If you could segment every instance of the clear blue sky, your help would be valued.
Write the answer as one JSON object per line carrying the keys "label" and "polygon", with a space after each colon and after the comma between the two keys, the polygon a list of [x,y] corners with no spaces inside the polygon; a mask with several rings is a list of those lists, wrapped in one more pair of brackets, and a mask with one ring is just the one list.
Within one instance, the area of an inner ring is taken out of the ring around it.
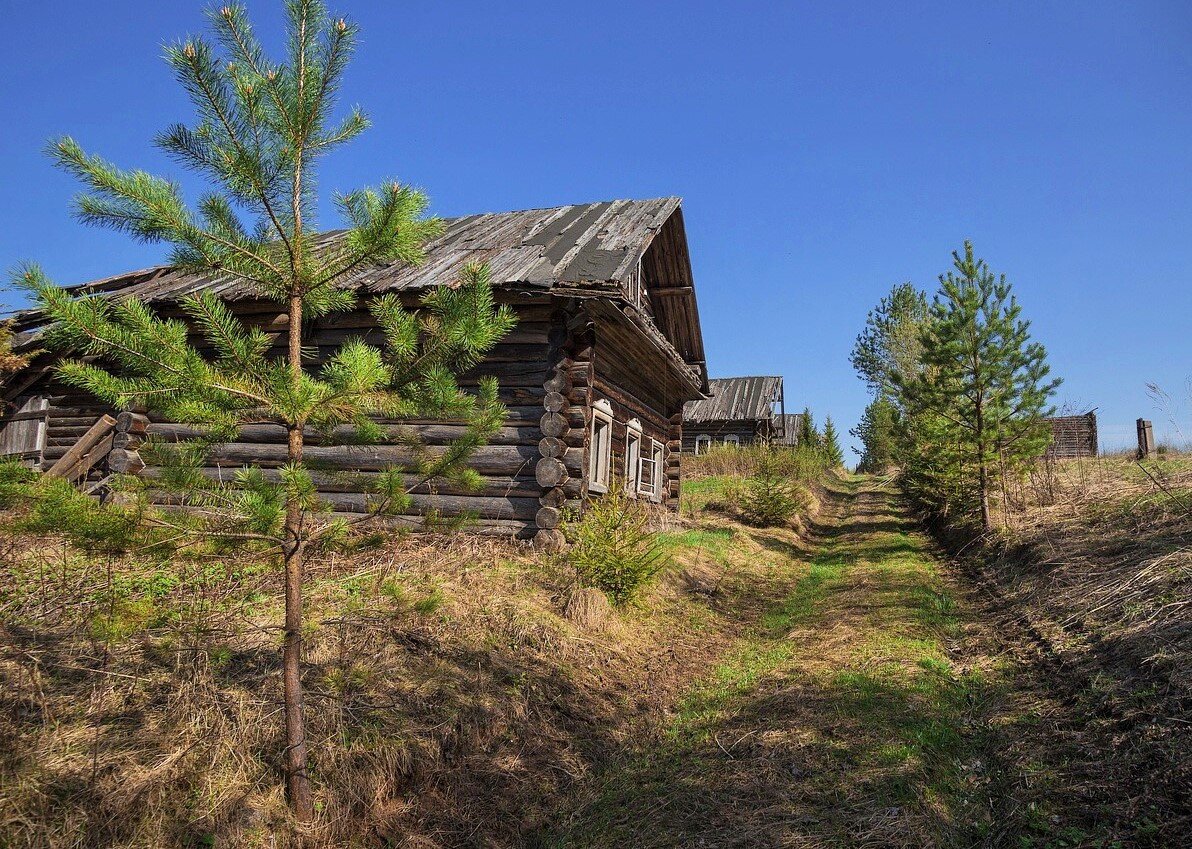
{"label": "clear blue sky", "polygon": [[[1171,430],[1145,391],[1147,381],[1159,382],[1176,397],[1189,439],[1192,300],[1192,6],[1185,2],[951,3],[590,3],[450,3],[343,0],[332,5],[360,22],[364,36],[344,96],[368,109],[375,128],[326,167],[321,185],[330,192],[394,176],[427,189],[438,214],[451,215],[613,198],[682,195],[712,376],[778,372],[786,377],[787,406],[832,414],[846,432],[867,401],[846,359],[866,312],[891,285],[907,279],[931,289],[965,237],[999,271],[1006,271],[1064,383],[1059,402],[1099,408],[1104,444],[1130,445],[1136,416],[1154,417],[1159,436]],[[48,137],[67,132],[119,164],[175,173],[149,141],[158,129],[190,116],[183,96],[159,58],[162,42],[205,27],[198,3],[187,0],[21,3],[3,0],[11,25],[0,60],[0,91],[6,114],[0,138],[0,264],[36,258],[63,284],[154,264],[163,254],[110,232],[83,228],[67,214],[73,182],[52,169],[40,150]],[[263,30],[279,21],[278,0],[254,0],[249,5]]]}

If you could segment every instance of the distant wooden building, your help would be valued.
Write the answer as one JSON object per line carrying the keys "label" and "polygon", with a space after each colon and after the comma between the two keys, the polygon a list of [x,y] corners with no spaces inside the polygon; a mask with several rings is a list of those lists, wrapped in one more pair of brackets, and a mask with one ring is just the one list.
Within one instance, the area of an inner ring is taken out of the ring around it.
{"label": "distant wooden building", "polygon": [[1060,459],[1097,456],[1099,447],[1097,420],[1094,410],[1084,414],[1051,418],[1047,419],[1052,431],[1052,440],[1047,452],[1047,456]]}
{"label": "distant wooden building", "polygon": [[785,439],[785,425],[783,379],[776,376],[718,378],[709,381],[710,397],[688,402],[683,408],[683,450],[688,453],[698,454],[714,443],[740,444],[769,443]]}
{"label": "distant wooden building", "polygon": [[[704,397],[708,389],[701,329],[679,198],[624,200],[450,219],[421,266],[394,264],[366,269],[353,280],[364,302],[379,293],[399,292],[411,307],[432,287],[455,282],[467,263],[488,262],[498,301],[515,309],[519,324],[461,384],[467,386],[484,376],[496,377],[510,416],[491,444],[477,451],[471,464],[486,480],[480,493],[457,490],[444,480],[415,490],[414,508],[397,522],[418,527],[427,510],[478,516],[478,531],[527,538],[556,529],[563,507],[622,484],[637,496],[678,508],[683,403]],[[71,451],[72,477],[99,478],[110,470],[137,469],[125,414],[111,439],[101,434],[113,410],[53,376],[54,358],[42,353],[9,386],[0,437],[4,450],[45,469]],[[78,286],[78,295],[142,299],[163,315],[180,316],[179,298],[206,287],[219,293],[245,322],[273,333],[279,355],[287,315],[239,280],[190,274],[168,267],[157,267]],[[273,426],[254,426],[210,454],[207,473],[217,477],[246,464],[275,469],[285,462],[285,432]],[[408,449],[396,443],[372,446],[321,445],[313,433],[306,457],[321,468],[371,473],[409,459]],[[349,337],[379,340],[380,333],[364,303],[355,311],[315,320],[310,330],[311,366],[319,364]],[[366,497],[337,476],[319,475],[320,495],[338,511],[350,515],[366,510]],[[448,421],[387,421],[395,435],[412,427],[428,446],[441,445],[461,432],[461,423]],[[187,435],[179,424],[153,420],[146,426],[147,437],[169,440]],[[29,346],[42,320],[36,312],[18,315],[15,328]]]}
{"label": "distant wooden building", "polygon": [[804,413],[787,413],[782,416],[782,432],[781,436],[774,440],[774,444],[790,447],[796,447],[799,443],[799,436],[801,431]]}

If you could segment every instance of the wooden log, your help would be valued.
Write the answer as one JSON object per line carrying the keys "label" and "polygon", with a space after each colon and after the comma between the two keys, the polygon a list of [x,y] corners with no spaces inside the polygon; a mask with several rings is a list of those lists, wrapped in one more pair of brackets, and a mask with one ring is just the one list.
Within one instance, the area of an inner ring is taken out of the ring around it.
{"label": "wooden log", "polygon": [[536,511],[535,518],[535,524],[542,529],[552,529],[557,528],[561,521],[561,512],[558,508],[543,506]]}
{"label": "wooden log", "polygon": [[568,446],[564,440],[557,437],[544,437],[538,444],[538,448],[541,455],[547,458],[557,458],[565,456]]}
{"label": "wooden log", "polygon": [[[417,437],[428,444],[443,444],[467,434],[467,426],[462,424],[437,424],[381,423],[387,432],[389,441],[395,442]],[[259,424],[242,427],[235,441],[250,443],[283,443],[287,439],[284,427],[273,424]],[[518,425],[500,428],[489,440],[490,445],[533,445],[538,436],[538,429],[531,426]],[[148,433],[163,441],[172,442],[192,440],[202,436],[199,430],[185,425],[155,422],[149,425]],[[349,442],[354,432],[351,426],[342,426],[334,429],[329,443],[313,428],[306,428],[305,439],[309,445],[335,445]]]}
{"label": "wooden log", "polygon": [[569,469],[562,459],[556,458],[541,458],[535,466],[535,476],[538,483],[544,489],[552,488],[563,484],[570,475]]}
{"label": "wooden log", "polygon": [[[378,514],[389,516],[424,516],[433,510],[447,517],[470,514],[479,518],[513,520],[527,522],[532,520],[540,508],[535,497],[518,498],[429,495],[411,495],[411,504],[405,509],[392,513]],[[365,514],[377,510],[381,505],[380,500],[374,496],[361,493],[330,493],[321,495],[320,499],[336,513],[351,514]],[[167,505],[186,506],[185,495],[152,489],[147,495],[151,503]]]}
{"label": "wooden log", "polygon": [[[405,446],[381,445],[377,446],[308,446],[304,453],[305,462],[312,468],[376,471],[396,466],[410,466],[416,453]],[[490,446],[480,447],[468,460],[468,465],[481,474],[498,474],[515,475],[528,473],[540,458],[536,446]],[[238,442],[214,446],[208,454],[208,464],[220,466],[254,465],[264,467],[278,467],[286,462],[286,446],[278,444],[260,444]],[[562,460],[566,468],[578,471],[582,459],[579,452],[571,448]],[[439,457],[447,449],[442,446],[426,446],[422,451],[429,457]]]}
{"label": "wooden log", "polygon": [[143,443],[143,439],[141,435],[126,432],[116,431],[113,435],[113,440],[112,445],[113,449],[123,449],[136,450]]}
{"label": "wooden log", "polygon": [[[472,491],[444,480],[422,483],[418,475],[403,475],[403,484],[415,494],[426,495],[434,494],[466,496],[539,497],[542,490],[531,470],[529,474],[513,476],[484,476],[482,489]],[[379,472],[363,472],[351,471],[335,472],[311,471],[311,477],[319,493],[367,493],[374,489]],[[226,482],[231,480],[233,471],[226,468],[208,467],[199,471],[210,480]],[[579,492],[579,479],[570,477],[561,488],[566,497],[576,497]],[[162,477],[163,469],[148,465],[139,476],[150,480]],[[276,483],[280,479],[277,469],[260,469],[266,480]]]}
{"label": "wooden log", "polygon": [[[545,490],[543,494],[539,499],[539,503],[545,507],[562,508],[566,503],[568,494],[565,488],[560,486]],[[578,479],[573,479],[577,485]]]}
{"label": "wooden log", "polygon": [[[66,427],[56,425],[51,419],[48,425],[47,431],[50,436],[60,438],[74,437],[76,439],[86,433],[90,425],[73,425]],[[95,419],[93,417],[90,422],[93,423]]]}
{"label": "wooden log", "polygon": [[116,431],[134,434],[142,434],[146,433],[149,422],[148,417],[142,414],[125,411],[120,413],[116,417]]}
{"label": "wooden log", "polygon": [[[538,531],[532,524],[521,520],[487,519],[480,519],[465,524],[463,531],[469,535],[499,538],[529,540]],[[365,523],[365,528],[383,528],[419,532],[439,532],[437,527],[426,528],[424,518],[416,516],[378,516]],[[329,517],[349,520],[358,518],[358,514],[332,512]]]}
{"label": "wooden log", "polygon": [[[98,448],[103,448],[103,441],[109,437],[116,423],[116,418],[105,414],[99,418],[89,430],[72,446],[65,451],[45,474],[50,477],[60,477],[73,480],[92,466],[94,461],[89,466],[85,460]],[[110,451],[110,440],[106,443],[106,448]]]}
{"label": "wooden log", "polygon": [[543,401],[543,406],[548,412],[559,413],[567,410],[569,405],[568,400],[564,395],[558,392],[548,392]]}
{"label": "wooden log", "polygon": [[[536,498],[526,497],[460,496],[415,494],[411,496],[412,503],[410,511],[400,511],[404,514],[424,515],[431,510],[435,510],[446,516],[456,516],[467,513],[486,519],[531,520],[540,509]],[[333,507],[336,512],[365,513],[378,501],[373,497],[356,493],[336,493],[322,495],[321,499]]]}
{"label": "wooden log", "polygon": [[[531,539],[537,530],[532,524],[523,520],[509,519],[487,519],[483,518],[466,524],[464,530],[470,535],[506,538]],[[412,515],[408,516],[393,516],[385,515],[375,517],[363,525],[367,528],[389,528],[399,530],[422,531],[427,530],[424,517]],[[360,514],[344,512],[331,512],[329,518],[350,520],[358,518]],[[433,525],[429,530],[437,531]]]}
{"label": "wooden log", "polygon": [[146,466],[138,451],[118,448],[114,448],[107,454],[107,465],[110,472],[117,474],[137,475]]}
{"label": "wooden log", "polygon": [[543,436],[548,437],[562,437],[566,435],[571,428],[568,418],[559,412],[546,412],[541,416],[540,423],[540,430]]}
{"label": "wooden log", "polygon": [[533,535],[533,544],[534,548],[547,553],[553,553],[562,550],[566,544],[565,538],[561,532],[555,529],[540,529]]}
{"label": "wooden log", "polygon": [[48,409],[49,417],[49,428],[54,429],[66,429],[81,428],[86,429],[93,425],[97,418],[103,414],[101,410],[91,411],[84,415],[56,415],[57,411],[52,407]]}
{"label": "wooden log", "polygon": [[569,396],[571,392],[571,378],[570,374],[560,369],[546,379],[546,383],[542,384],[542,388],[549,392],[558,392],[560,395]]}

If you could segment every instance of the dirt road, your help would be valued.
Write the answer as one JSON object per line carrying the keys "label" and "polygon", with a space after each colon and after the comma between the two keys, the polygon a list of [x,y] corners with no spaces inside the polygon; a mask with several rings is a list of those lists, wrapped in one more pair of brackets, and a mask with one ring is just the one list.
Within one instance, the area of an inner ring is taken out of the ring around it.
{"label": "dirt road", "polygon": [[[776,568],[792,571],[794,592],[759,620],[707,680],[692,689],[659,739],[645,740],[602,773],[586,800],[561,816],[562,828],[533,842],[540,846],[730,847],[789,847],[1082,846],[1087,835],[1041,805],[1016,806],[1014,788],[1023,782],[1016,766],[1012,776],[1001,756],[1017,733],[1038,719],[1018,697],[1022,672],[998,646],[964,582],[952,575],[902,507],[889,483],[856,476],[840,483],[814,532],[815,553],[810,557],[780,534],[752,529],[744,532],[783,556]],[[1038,763],[1038,782],[1056,778],[1053,766]]]}

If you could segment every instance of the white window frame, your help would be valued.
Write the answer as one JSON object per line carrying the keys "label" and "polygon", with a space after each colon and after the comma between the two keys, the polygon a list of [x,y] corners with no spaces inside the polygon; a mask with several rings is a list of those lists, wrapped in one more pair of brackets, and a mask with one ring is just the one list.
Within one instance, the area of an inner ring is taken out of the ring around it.
{"label": "white window frame", "polygon": [[[662,500],[663,488],[665,477],[665,444],[651,437],[648,441],[649,445],[649,456],[642,455],[640,462],[639,487],[638,491],[656,501]],[[649,486],[645,482],[645,470],[648,462],[651,471]]]}
{"label": "white window frame", "polygon": [[631,419],[626,424],[624,487],[627,493],[634,495],[641,491],[642,457],[643,439],[641,422],[637,419]]}
{"label": "white window frame", "polygon": [[728,445],[740,446],[740,437],[736,434],[727,434],[723,439],[723,444]]}
{"label": "white window frame", "polygon": [[708,450],[712,444],[712,437],[708,434],[699,434],[695,437],[694,448],[695,455],[699,455],[701,452],[701,441],[705,447],[703,450]]}
{"label": "white window frame", "polygon": [[590,492],[601,493],[608,492],[611,480],[611,458],[613,419],[611,403],[601,398],[593,404],[589,438],[589,476],[588,487]]}

